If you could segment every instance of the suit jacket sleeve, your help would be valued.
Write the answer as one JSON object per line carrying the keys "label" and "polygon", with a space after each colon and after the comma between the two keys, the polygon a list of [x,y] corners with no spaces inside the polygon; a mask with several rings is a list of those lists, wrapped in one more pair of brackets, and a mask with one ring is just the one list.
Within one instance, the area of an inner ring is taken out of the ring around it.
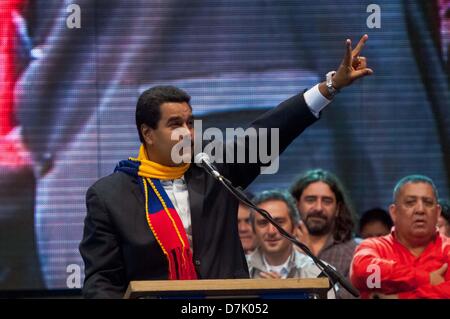
{"label": "suit jacket sleeve", "polygon": [[[226,164],[223,171],[225,176],[231,180],[233,184],[245,188],[260,174],[262,166],[268,166],[267,160],[264,161],[260,156],[261,151],[260,147],[265,142],[267,146],[267,152],[262,152],[270,155],[271,159],[275,155],[280,155],[295,138],[303,132],[306,128],[317,120],[307,105],[302,94],[298,94],[281,103],[275,108],[268,111],[263,114],[252,123],[249,127],[256,129],[257,135],[257,148],[253,148],[249,145],[248,140],[245,144],[246,159],[245,163],[239,163],[235,153],[234,164]],[[278,147],[274,147],[272,141],[272,129],[278,129],[278,138],[274,138],[273,142],[278,143]],[[258,155],[255,163],[249,163],[250,153],[254,153],[256,149]],[[230,145],[228,143],[226,152],[229,152]],[[232,146],[236,152],[236,142]],[[277,154],[270,154],[272,149]]]}
{"label": "suit jacket sleeve", "polygon": [[87,214],[85,222],[83,238],[79,248],[85,264],[85,278],[83,290],[84,297],[89,298],[122,298],[126,287],[125,272],[124,270],[123,259],[117,234],[114,230],[108,215],[107,209],[93,186],[87,192],[86,198],[87,210]]}

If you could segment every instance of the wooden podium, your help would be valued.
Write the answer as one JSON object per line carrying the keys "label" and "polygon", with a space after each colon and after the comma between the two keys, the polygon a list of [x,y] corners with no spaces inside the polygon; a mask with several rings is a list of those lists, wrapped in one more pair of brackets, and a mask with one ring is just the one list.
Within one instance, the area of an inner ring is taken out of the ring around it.
{"label": "wooden podium", "polygon": [[124,296],[125,299],[146,298],[164,299],[199,298],[259,298],[276,299],[287,298],[292,299],[296,298],[300,299],[309,298],[327,298],[327,291],[331,288],[327,278],[314,278],[298,279],[294,278],[292,279],[231,279],[209,280],[180,280],[172,281],[168,280],[158,281],[131,281]]}

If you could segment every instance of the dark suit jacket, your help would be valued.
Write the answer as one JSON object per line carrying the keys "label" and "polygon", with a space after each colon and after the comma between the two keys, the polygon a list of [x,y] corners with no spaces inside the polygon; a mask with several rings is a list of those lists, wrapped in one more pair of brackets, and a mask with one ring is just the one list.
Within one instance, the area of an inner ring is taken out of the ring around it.
{"label": "dark suit jacket", "polygon": [[[144,199],[137,179],[121,172],[116,172],[97,181],[87,192],[87,212],[83,238],[79,248],[85,263],[85,279],[83,292],[86,297],[121,297],[130,281],[137,280],[167,279],[167,261],[147,224],[144,208]],[[249,278],[247,265],[238,234],[237,219],[238,201],[215,180],[196,165],[191,165],[185,175],[189,195],[192,223],[194,262],[199,279]],[[307,127],[316,120],[307,106],[302,95],[297,95],[282,103],[278,107],[266,112],[250,125],[256,129],[265,128],[279,128],[279,148],[281,152]],[[237,186],[247,187],[260,173],[260,163],[245,164],[218,164],[218,169]]]}

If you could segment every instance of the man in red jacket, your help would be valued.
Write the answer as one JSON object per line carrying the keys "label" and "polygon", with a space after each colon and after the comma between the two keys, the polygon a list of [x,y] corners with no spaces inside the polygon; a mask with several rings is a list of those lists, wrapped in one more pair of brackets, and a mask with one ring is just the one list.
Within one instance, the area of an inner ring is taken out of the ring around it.
{"label": "man in red jacket", "polygon": [[441,212],[441,208],[438,203],[438,195],[435,185],[430,178],[419,175],[410,175],[400,180],[394,190],[394,202],[389,208],[394,225],[390,234],[383,237],[371,238],[362,242],[356,250],[353,259],[351,269],[351,279],[354,285],[360,290],[362,298],[450,298],[450,273],[447,269],[450,258],[450,238],[442,237],[437,230],[436,225]]}

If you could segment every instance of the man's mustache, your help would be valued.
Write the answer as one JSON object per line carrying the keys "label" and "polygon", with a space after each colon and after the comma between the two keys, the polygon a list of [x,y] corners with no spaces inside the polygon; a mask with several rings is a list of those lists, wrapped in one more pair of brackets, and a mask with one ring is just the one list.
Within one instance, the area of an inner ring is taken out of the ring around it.
{"label": "man's mustache", "polygon": [[306,218],[306,220],[310,219],[311,218],[318,218],[322,219],[326,221],[328,220],[328,217],[321,211],[314,211],[310,213],[309,213]]}

